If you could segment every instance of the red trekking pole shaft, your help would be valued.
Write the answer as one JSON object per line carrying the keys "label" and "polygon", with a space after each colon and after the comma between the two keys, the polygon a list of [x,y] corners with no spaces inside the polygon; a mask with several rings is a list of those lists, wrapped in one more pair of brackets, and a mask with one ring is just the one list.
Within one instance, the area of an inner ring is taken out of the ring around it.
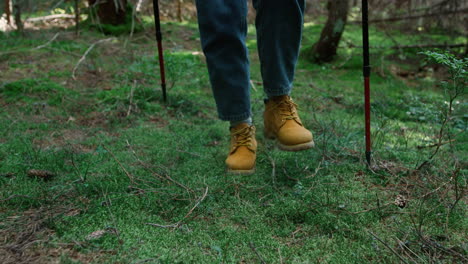
{"label": "red trekking pole shaft", "polygon": [[165,72],[164,61],[163,53],[162,38],[159,11],[159,1],[157,0],[153,0],[153,5],[155,21],[156,34],[156,38],[158,47],[158,54],[160,70],[161,86],[163,94],[163,99],[165,103],[167,101],[166,88]]}
{"label": "red trekking pole shaft", "polygon": [[372,165],[371,164],[371,124],[370,91],[370,74],[371,70],[369,54],[369,48],[368,13],[368,0],[362,0],[362,25],[363,47],[363,65],[364,87],[364,92],[365,124],[365,133],[366,151],[365,153],[368,166]]}

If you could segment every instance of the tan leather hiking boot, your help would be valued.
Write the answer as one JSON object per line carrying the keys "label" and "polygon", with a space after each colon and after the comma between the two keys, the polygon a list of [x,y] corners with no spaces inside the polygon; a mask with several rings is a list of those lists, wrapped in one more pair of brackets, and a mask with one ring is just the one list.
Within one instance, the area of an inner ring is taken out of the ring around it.
{"label": "tan leather hiking boot", "polygon": [[272,139],[276,139],[280,149],[288,151],[296,151],[308,149],[314,147],[313,137],[311,132],[304,127],[297,113],[297,106],[288,95],[276,97],[265,102],[264,121],[264,131],[265,137]]}
{"label": "tan leather hiking boot", "polygon": [[252,174],[255,170],[255,163],[256,157],[257,143],[255,137],[255,127],[246,123],[242,123],[230,129],[231,134],[231,138],[230,151],[228,156],[226,160],[227,170],[229,173],[244,174]]}

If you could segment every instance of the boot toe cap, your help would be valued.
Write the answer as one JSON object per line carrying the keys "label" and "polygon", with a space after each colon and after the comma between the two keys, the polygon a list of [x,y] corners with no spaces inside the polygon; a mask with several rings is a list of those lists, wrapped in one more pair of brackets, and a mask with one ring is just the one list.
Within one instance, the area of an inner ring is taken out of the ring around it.
{"label": "boot toe cap", "polygon": [[283,144],[286,145],[295,145],[307,143],[313,141],[313,137],[311,132],[305,128],[301,127],[302,128],[288,128],[282,129],[279,131],[277,139]]}
{"label": "boot toe cap", "polygon": [[226,164],[228,169],[234,171],[251,170],[254,168],[255,164],[255,153],[254,153],[247,149],[238,149],[234,155],[230,155],[226,160]]}

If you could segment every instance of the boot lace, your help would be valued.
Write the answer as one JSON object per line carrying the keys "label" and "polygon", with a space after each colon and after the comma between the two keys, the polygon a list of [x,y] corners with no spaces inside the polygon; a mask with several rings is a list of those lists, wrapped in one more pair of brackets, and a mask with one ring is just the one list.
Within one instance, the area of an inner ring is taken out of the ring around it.
{"label": "boot lace", "polygon": [[235,139],[235,143],[232,147],[232,149],[231,153],[235,151],[238,147],[242,146],[246,146],[249,150],[254,151],[252,148],[252,141],[253,135],[255,131],[255,127],[253,126],[248,126],[233,132],[232,135]]}
{"label": "boot lace", "polygon": [[297,105],[290,99],[288,100],[283,100],[279,102],[277,106],[279,110],[279,114],[283,117],[282,118],[283,123],[288,120],[294,120],[298,123],[301,124],[301,123],[298,118],[299,118],[297,112]]}

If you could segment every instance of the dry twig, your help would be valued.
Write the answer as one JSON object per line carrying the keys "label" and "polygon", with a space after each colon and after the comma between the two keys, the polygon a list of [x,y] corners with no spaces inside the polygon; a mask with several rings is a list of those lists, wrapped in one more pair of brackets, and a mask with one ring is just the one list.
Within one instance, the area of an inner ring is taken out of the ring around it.
{"label": "dry twig", "polygon": [[[184,219],[188,218],[192,213],[206,197],[208,193],[208,188],[207,186],[203,195],[197,202],[189,211],[184,217]],[[182,220],[180,220],[178,225],[180,225],[180,224]]]}
{"label": "dry twig", "polygon": [[33,199],[35,198],[26,195],[22,195],[14,194],[10,196],[9,197],[2,200],[0,200],[1,203],[2,201],[2,203],[15,198],[20,197],[32,199]]}
{"label": "dry twig", "polygon": [[167,225],[163,225],[152,223],[145,223],[145,224],[157,227],[166,228],[179,228],[183,223],[182,221],[188,218],[193,212],[200,204],[206,197],[208,193],[208,187],[206,187],[204,194],[201,196],[195,204],[187,213],[183,218],[176,223]]}
{"label": "dry twig", "polygon": [[392,248],[384,241],[376,235],[373,233],[369,231],[367,231],[367,232],[380,242],[386,247],[392,251],[392,253],[396,255],[403,263],[408,264],[409,264],[405,259]]}
{"label": "dry twig", "polygon": [[322,157],[322,159],[319,163],[313,174],[310,175],[305,177],[306,178],[312,178],[316,176],[321,169],[321,166],[324,160],[324,157]]}
{"label": "dry twig", "polygon": [[250,242],[249,244],[251,249],[252,249],[252,250],[257,256],[262,264],[266,264],[265,260],[262,257],[258,252],[256,249],[254,244],[252,243],[254,242]]}
{"label": "dry twig", "polygon": [[3,55],[13,54],[17,53],[26,52],[30,51],[37,50],[44,48],[52,43],[60,34],[61,33],[56,33],[49,41],[44,44],[38,46],[30,49],[25,50],[23,49],[14,50],[1,53],[0,52],[0,56]]}
{"label": "dry twig", "polygon": [[149,225],[162,228],[177,228],[178,226],[177,224],[163,225],[152,223],[146,223],[144,224]]}
{"label": "dry twig", "polygon": [[251,87],[252,87],[255,92],[257,92],[257,90],[254,84],[253,80],[250,80]]}
{"label": "dry twig", "polygon": [[132,110],[133,102],[134,92],[137,82],[135,79],[134,81],[130,91],[129,100],[129,106],[126,116],[128,117],[130,114]]}
{"label": "dry twig", "polygon": [[[397,241],[400,246],[401,247],[405,250],[411,253],[422,261],[424,262],[424,259],[423,259],[408,247],[404,242],[397,238],[396,239]],[[409,254],[407,255],[413,262],[417,263],[419,262],[415,261]]]}
{"label": "dry twig", "polygon": [[101,43],[110,41],[115,39],[113,36],[112,38],[102,39],[93,43],[85,52],[78,62],[77,63],[74,68],[72,72],[72,77],[75,81],[76,80],[76,76],[75,75],[76,71],[81,63],[86,59],[86,57],[89,53],[96,45]]}
{"label": "dry twig", "polygon": [[167,175],[163,176],[156,172],[146,164],[140,159],[138,157],[130,144],[128,140],[126,140],[127,145],[132,152],[132,153],[137,160],[143,167],[147,169],[154,175],[159,178],[163,180],[166,180],[173,183],[178,186],[190,193],[191,193],[195,192],[189,188],[181,183],[180,183],[177,181],[176,181],[169,176]]}
{"label": "dry twig", "polygon": [[32,49],[33,50],[37,50],[45,47],[52,43],[60,34],[61,33],[56,33],[47,43],[43,44]]}
{"label": "dry twig", "polygon": [[104,149],[109,152],[114,159],[125,173],[130,180],[132,184],[135,184],[134,180],[134,176],[128,172],[125,168],[117,158],[114,154],[114,153],[104,146],[103,147]]}

